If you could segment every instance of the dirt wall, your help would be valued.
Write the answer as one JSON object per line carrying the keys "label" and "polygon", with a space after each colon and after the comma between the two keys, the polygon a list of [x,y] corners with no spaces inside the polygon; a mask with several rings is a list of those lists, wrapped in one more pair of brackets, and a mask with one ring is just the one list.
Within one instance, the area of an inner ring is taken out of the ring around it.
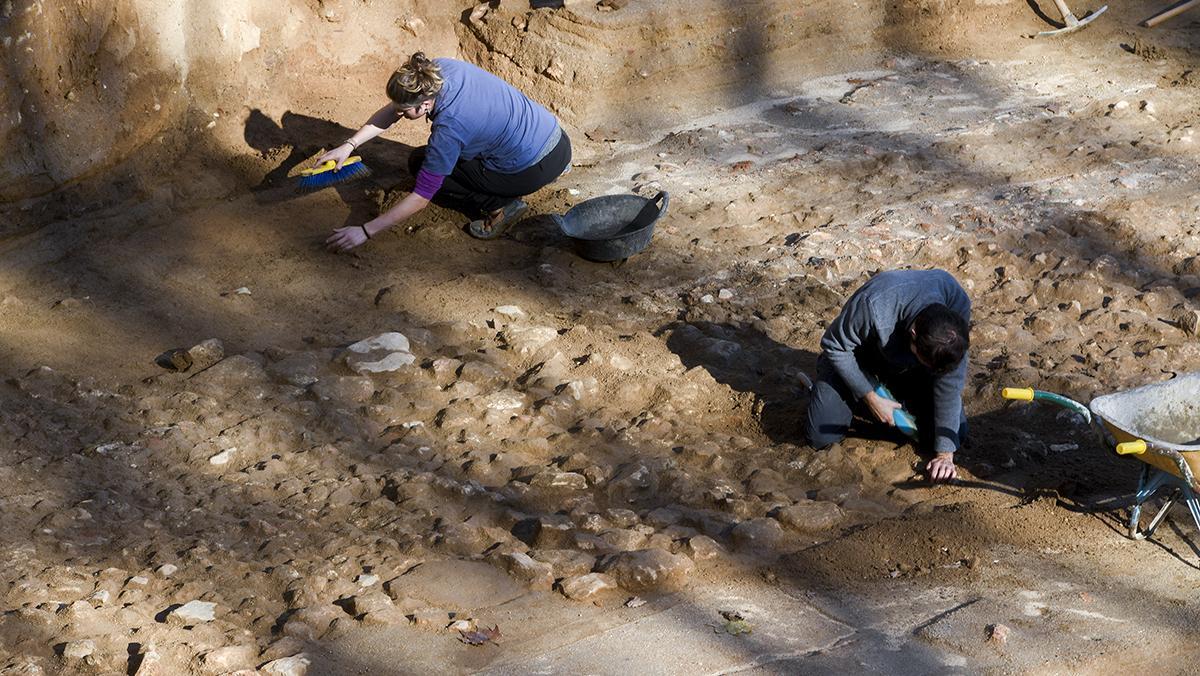
{"label": "dirt wall", "polygon": [[671,126],[715,108],[738,105],[769,96],[774,87],[829,70],[829,54],[837,50],[853,62],[870,63],[878,51],[873,44],[873,32],[883,17],[882,4],[866,3],[853,14],[842,14],[836,2],[771,0],[700,0],[693,2],[631,2],[619,11],[602,12],[589,2],[568,4],[568,9],[527,11],[525,3],[503,3],[478,19],[458,24],[464,54],[539,96],[565,118],[586,129],[623,125],[636,129]]}
{"label": "dirt wall", "polygon": [[[3,0],[0,4],[0,79],[0,205],[47,194],[119,167],[135,186],[162,176],[185,148],[204,147],[210,165],[221,159],[241,161],[241,180],[254,181],[273,168],[270,152],[247,138],[250,120],[279,122],[288,111],[334,125],[308,125],[331,136],[358,125],[382,102],[381,84],[400,57],[416,50],[471,59],[511,81],[559,114],[577,140],[577,155],[588,139],[640,138],[649,130],[673,126],[711,111],[769,97],[781,85],[849,67],[870,67],[894,49],[947,49],[961,32],[943,23],[989,26],[1018,11],[1016,0],[975,0],[971,2],[860,3],[851,11],[834,0],[661,0],[633,0],[617,10],[604,11],[593,2],[568,2],[566,8],[530,10],[528,2],[509,0],[478,4],[462,0],[251,0],[235,3],[218,0]],[[419,142],[424,130],[410,125],[396,132],[401,141]],[[295,133],[272,141],[296,145]]]}
{"label": "dirt wall", "polygon": [[[456,53],[450,22],[457,16],[453,3],[422,0],[388,3],[289,0],[228,3],[217,0],[84,0],[56,3],[39,0],[5,0],[0,6],[0,140],[0,203],[44,194],[120,164],[136,153],[155,153],[155,146],[179,148],[181,140],[207,136],[232,150],[246,151],[242,127],[248,110],[256,108],[280,112],[288,106],[361,93],[390,68],[395,54],[422,48],[439,53]],[[142,170],[154,170],[167,156],[159,155]]]}

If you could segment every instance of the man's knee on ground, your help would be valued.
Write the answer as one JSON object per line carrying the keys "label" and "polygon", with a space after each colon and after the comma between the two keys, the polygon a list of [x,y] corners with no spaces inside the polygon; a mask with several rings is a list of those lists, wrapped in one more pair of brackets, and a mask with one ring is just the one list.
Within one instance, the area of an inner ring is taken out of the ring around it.
{"label": "man's knee on ground", "polygon": [[841,441],[845,438],[848,431],[846,427],[841,425],[821,424],[814,425],[811,421],[806,425],[806,434],[810,446],[817,450],[821,450]]}

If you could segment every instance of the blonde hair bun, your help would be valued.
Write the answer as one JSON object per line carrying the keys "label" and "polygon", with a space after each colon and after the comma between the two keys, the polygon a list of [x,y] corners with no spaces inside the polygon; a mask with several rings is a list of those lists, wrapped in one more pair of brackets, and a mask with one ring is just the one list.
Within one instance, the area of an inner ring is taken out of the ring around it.
{"label": "blonde hair bun", "polygon": [[413,107],[436,96],[442,87],[444,80],[438,65],[422,52],[416,52],[398,69],[389,78],[386,88],[387,95],[395,103],[403,107]]}

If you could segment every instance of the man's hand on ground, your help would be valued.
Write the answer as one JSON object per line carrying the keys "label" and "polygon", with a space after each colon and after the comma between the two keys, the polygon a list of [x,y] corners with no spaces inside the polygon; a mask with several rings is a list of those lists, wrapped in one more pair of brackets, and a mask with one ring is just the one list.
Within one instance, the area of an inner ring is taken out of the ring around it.
{"label": "man's hand on ground", "polygon": [[957,471],[955,466],[953,453],[938,453],[926,466],[926,470],[931,481],[936,483],[953,480],[958,478]]}
{"label": "man's hand on ground", "polygon": [[874,392],[870,392],[862,398],[868,408],[878,421],[889,426],[894,426],[894,410],[904,408],[901,404],[895,401],[882,397]]}

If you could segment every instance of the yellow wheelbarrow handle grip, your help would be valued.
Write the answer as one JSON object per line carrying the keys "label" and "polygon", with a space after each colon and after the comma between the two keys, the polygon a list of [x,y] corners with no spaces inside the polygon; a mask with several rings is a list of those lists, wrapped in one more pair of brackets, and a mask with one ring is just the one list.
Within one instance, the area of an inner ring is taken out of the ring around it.
{"label": "yellow wheelbarrow handle grip", "polygon": [[1115,448],[1116,452],[1121,455],[1139,455],[1147,451],[1147,443],[1143,440],[1139,439],[1134,441],[1118,443]]}
{"label": "yellow wheelbarrow handle grip", "polygon": [[1002,389],[1001,395],[1005,399],[1023,401],[1033,401],[1035,392],[1033,388],[1023,388],[1007,387]]}

